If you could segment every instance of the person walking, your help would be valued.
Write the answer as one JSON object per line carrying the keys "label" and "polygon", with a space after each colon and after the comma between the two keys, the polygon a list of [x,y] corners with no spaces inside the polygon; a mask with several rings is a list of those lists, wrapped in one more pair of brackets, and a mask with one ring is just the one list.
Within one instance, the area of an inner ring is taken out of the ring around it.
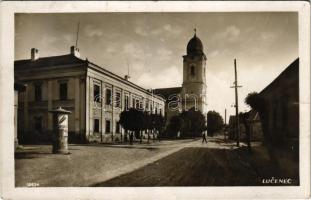
{"label": "person walking", "polygon": [[202,134],[202,143],[205,143],[203,142],[207,143],[206,134],[205,130]]}

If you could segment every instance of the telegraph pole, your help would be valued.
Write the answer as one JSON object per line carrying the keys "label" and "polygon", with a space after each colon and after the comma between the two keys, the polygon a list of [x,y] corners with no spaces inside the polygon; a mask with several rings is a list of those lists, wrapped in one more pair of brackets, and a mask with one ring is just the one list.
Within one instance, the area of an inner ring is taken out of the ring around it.
{"label": "telegraph pole", "polygon": [[226,126],[226,121],[227,109],[225,109],[225,118],[224,123]]}
{"label": "telegraph pole", "polygon": [[225,109],[225,113],[224,126],[224,139],[226,139],[227,129],[226,125],[226,121],[227,109]]}
{"label": "telegraph pole", "polygon": [[238,88],[243,86],[239,86],[238,83],[237,78],[237,74],[236,59],[234,59],[234,63],[235,77],[234,85],[232,86],[231,87],[231,88],[235,88],[235,103],[236,117],[235,115],[236,119],[236,126],[235,131],[237,139],[237,145],[239,148],[240,144],[240,132],[239,121],[239,117],[238,100]]}

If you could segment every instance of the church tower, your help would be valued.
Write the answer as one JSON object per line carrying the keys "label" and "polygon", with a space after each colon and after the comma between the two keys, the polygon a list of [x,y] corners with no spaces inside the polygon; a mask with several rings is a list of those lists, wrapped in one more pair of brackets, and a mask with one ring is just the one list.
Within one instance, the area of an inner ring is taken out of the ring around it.
{"label": "church tower", "polygon": [[194,35],[190,40],[187,45],[187,54],[183,56],[183,81],[181,94],[182,102],[182,110],[188,110],[194,107],[196,110],[200,110],[204,115],[207,113],[206,92],[206,62],[207,58],[203,50],[203,45],[200,39],[196,35],[196,28]]}

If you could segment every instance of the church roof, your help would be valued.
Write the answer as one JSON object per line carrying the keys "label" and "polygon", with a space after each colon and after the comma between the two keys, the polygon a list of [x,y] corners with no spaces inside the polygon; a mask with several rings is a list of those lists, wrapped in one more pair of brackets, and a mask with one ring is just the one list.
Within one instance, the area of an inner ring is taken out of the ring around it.
{"label": "church roof", "polygon": [[196,35],[195,33],[194,35],[189,41],[187,45],[187,55],[202,55],[204,54],[203,49],[203,45],[201,41]]}
{"label": "church roof", "polygon": [[179,95],[181,93],[182,87],[174,87],[170,88],[160,88],[152,90],[154,91],[154,94],[164,97],[167,101],[169,99],[167,98],[171,95]]}

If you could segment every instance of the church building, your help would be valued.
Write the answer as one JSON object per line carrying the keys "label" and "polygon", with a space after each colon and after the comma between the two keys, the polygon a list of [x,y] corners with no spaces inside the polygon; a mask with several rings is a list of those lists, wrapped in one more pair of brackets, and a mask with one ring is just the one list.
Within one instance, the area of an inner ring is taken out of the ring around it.
{"label": "church building", "polygon": [[190,40],[187,45],[186,50],[187,54],[183,56],[183,82],[181,87],[163,88],[155,89],[154,93],[166,99],[165,109],[165,113],[168,123],[170,118],[175,115],[185,110],[194,109],[201,112],[205,117],[207,113],[206,90],[207,90],[206,79],[206,61],[207,59],[204,50],[202,42],[197,36],[195,31],[194,36]]}

